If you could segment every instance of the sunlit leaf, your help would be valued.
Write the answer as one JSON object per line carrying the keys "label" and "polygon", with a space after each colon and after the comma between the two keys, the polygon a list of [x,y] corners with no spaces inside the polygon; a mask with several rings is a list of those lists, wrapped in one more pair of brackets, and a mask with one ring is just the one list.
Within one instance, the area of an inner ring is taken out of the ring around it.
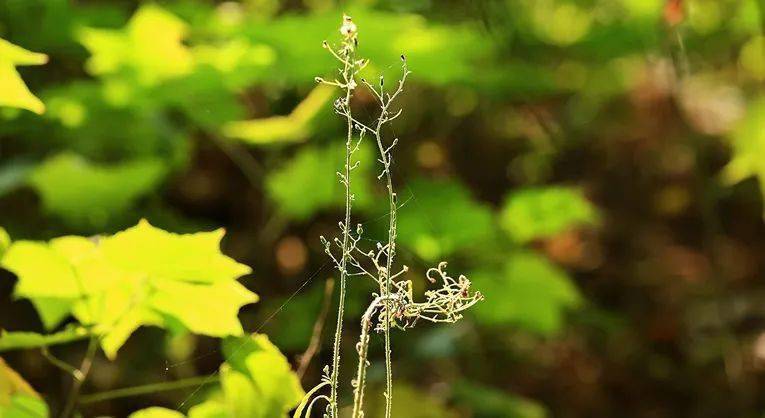
{"label": "sunlit leaf", "polygon": [[69,316],[75,301],[74,299],[45,297],[35,297],[30,299],[30,301],[34,306],[39,316],[44,328],[47,330],[55,329],[61,322]]}
{"label": "sunlit leaf", "polygon": [[35,96],[31,93],[16,69],[17,66],[32,65],[41,65],[47,63],[48,57],[44,54],[32,52],[15,45],[3,39],[0,39],[0,106],[20,108],[29,110],[38,114],[42,114],[45,110],[45,105]]}
{"label": "sunlit leaf", "polygon": [[757,177],[761,191],[765,197],[765,157],[765,130],[762,122],[765,118],[765,98],[760,97],[749,104],[746,114],[734,130],[731,136],[731,141],[733,149],[733,156],[731,160],[725,167],[722,173],[722,180],[728,184],[734,184],[750,177]]}
{"label": "sunlit leaf", "polygon": [[[186,328],[195,333],[215,336],[238,335],[243,333],[242,327],[237,318],[237,314],[242,305],[256,302],[257,298],[254,294],[235,281],[220,281],[210,285],[201,285],[186,283],[176,280],[155,280],[156,293],[152,295],[151,304],[159,311],[177,318]],[[193,309],[189,309],[187,300],[195,300],[199,302]]]}
{"label": "sunlit leaf", "polygon": [[742,47],[739,57],[739,63],[744,70],[754,79],[760,81],[765,80],[765,51],[765,36],[760,35],[752,38]]}
{"label": "sunlit leaf", "polygon": [[151,407],[133,413],[129,415],[129,418],[184,418],[185,416],[181,413],[177,411],[165,408],[159,407]]}
{"label": "sunlit leaf", "polygon": [[96,228],[104,226],[107,222],[131,207],[137,199],[155,188],[164,176],[165,170],[160,160],[150,159],[132,161],[116,165],[96,165],[75,154],[63,153],[48,159],[35,169],[28,180],[39,193],[46,210],[62,218],[74,226],[81,228]]}
{"label": "sunlit leaf", "polygon": [[[42,318],[55,315],[54,323],[71,313],[81,323],[93,326],[93,331],[101,336],[100,343],[108,358],[114,358],[118,350],[137,328],[148,325],[168,328],[177,324],[192,332],[213,336],[241,335],[243,331],[237,317],[240,306],[257,301],[257,296],[236,282],[237,278],[252,271],[246,266],[238,263],[222,254],[219,249],[223,230],[190,234],[174,234],[154,227],[142,220],[138,225],[111,236],[94,239],[73,236],[57,238],[48,243],[25,241],[18,241],[12,244],[2,262],[2,266],[19,276],[15,296],[29,298],[41,309]],[[53,334],[42,338],[61,338],[65,336]],[[45,308],[57,311],[45,313]]]}
{"label": "sunlit leaf", "polygon": [[467,189],[455,181],[417,179],[399,189],[398,196],[400,207],[398,218],[398,236],[401,243],[414,250],[419,256],[429,260],[433,260],[464,248],[474,246],[491,235],[492,227],[492,214],[488,207],[474,200]]}
{"label": "sunlit leaf", "polygon": [[288,412],[299,404],[304,394],[297,375],[292,371],[286,358],[268,339],[266,335],[255,335],[246,337],[224,339],[224,354],[227,360],[221,368],[221,396],[215,397],[191,409],[189,413],[189,418],[210,418],[214,417],[227,418],[247,417],[260,418],[284,417]]}
{"label": "sunlit leaf", "polygon": [[519,242],[526,242],[534,239],[548,237],[575,226],[593,224],[598,221],[597,211],[578,189],[562,187],[542,187],[525,189],[511,193],[506,199],[500,217],[500,224],[510,237]]}
{"label": "sunlit leaf", "polygon": [[8,250],[2,260],[3,267],[19,275],[19,280],[15,289],[15,296],[30,298],[77,298],[81,293],[82,289],[79,284],[77,276],[73,270],[71,261],[63,254],[52,247],[44,243],[28,241],[16,241]]}
{"label": "sunlit leaf", "polygon": [[220,228],[214,231],[191,234],[177,234],[157,229],[144,220],[137,225],[101,241],[101,248],[105,257],[111,264],[124,270],[147,274],[156,277],[200,283],[212,283],[229,280],[249,273],[251,269],[220,253],[219,249],[224,230]]}
{"label": "sunlit leaf", "polygon": [[143,85],[153,85],[164,80],[188,74],[193,69],[194,63],[192,54],[182,42],[188,31],[187,24],[169,12],[154,4],[147,4],[138,9],[125,28],[119,30],[88,28],[82,29],[79,34],[79,39],[92,55],[85,66],[93,75],[110,75],[125,70],[132,72]]}
{"label": "sunlit leaf", "polygon": [[231,122],[224,126],[223,131],[226,136],[243,141],[250,144],[256,145],[276,143],[287,143],[304,141],[311,132],[312,123],[322,110],[328,108],[328,104],[336,93],[336,89],[326,85],[318,85],[311,92],[288,116],[274,116],[266,118],[252,120]]}
{"label": "sunlit leaf", "polygon": [[558,1],[544,0],[531,3],[531,19],[534,25],[535,32],[540,39],[551,44],[567,46],[581,40],[590,30],[594,18],[590,11],[579,6],[574,1]]}
{"label": "sunlit leaf", "polygon": [[485,301],[475,307],[475,315],[482,322],[493,325],[515,325],[545,335],[552,334],[561,328],[563,321],[563,314],[569,309],[578,307],[582,302],[579,292],[566,273],[560,268],[554,265],[542,256],[526,251],[520,251],[511,254],[501,269],[484,269],[473,272],[468,276],[485,297]]}

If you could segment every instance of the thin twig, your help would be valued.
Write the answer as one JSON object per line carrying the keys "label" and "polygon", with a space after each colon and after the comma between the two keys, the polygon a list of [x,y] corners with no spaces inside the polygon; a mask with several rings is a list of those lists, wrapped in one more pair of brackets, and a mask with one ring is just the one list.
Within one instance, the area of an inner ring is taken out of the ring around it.
{"label": "thin twig", "polygon": [[325,286],[321,309],[317,320],[314,324],[310,342],[306,350],[300,357],[299,366],[297,372],[298,376],[302,379],[312,359],[318,351],[321,343],[321,338],[326,320],[331,304],[334,287],[334,278],[330,278],[325,282]]}
{"label": "thin twig", "polygon": [[95,356],[98,345],[98,338],[94,335],[89,340],[87,351],[78,370],[79,372],[79,376],[73,376],[72,388],[70,390],[65,406],[61,415],[61,418],[68,418],[73,414],[75,406],[77,403],[81,388],[88,376]]}

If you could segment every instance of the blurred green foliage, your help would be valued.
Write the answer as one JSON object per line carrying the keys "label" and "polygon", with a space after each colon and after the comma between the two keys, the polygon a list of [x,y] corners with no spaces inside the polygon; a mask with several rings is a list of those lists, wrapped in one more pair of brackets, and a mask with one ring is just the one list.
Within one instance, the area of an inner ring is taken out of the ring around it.
{"label": "blurred green foliage", "polygon": [[510,237],[518,242],[523,243],[536,239],[550,237],[576,225],[583,225],[595,223],[597,216],[596,211],[592,206],[578,191],[559,187],[548,187],[546,188],[530,189],[515,191],[507,197],[501,213],[501,225]]}
{"label": "blurred green foliage", "polygon": [[[400,54],[405,54],[413,74],[402,103],[405,113],[388,135],[402,140],[393,171],[398,190],[400,255],[420,292],[426,286],[421,272],[441,258],[458,265],[487,297],[463,328],[440,334],[417,330],[422,341],[403,340],[393,348],[401,369],[396,417],[542,417],[550,410],[557,416],[681,416],[704,410],[710,415],[757,416],[765,407],[756,390],[758,360],[747,357],[759,335],[748,327],[760,321],[752,296],[758,269],[765,166],[763,17],[761,0],[614,0],[354,1],[342,4],[326,0],[140,1],[5,0],[0,3],[0,252],[6,270],[0,281],[31,306],[2,301],[0,308],[1,351],[82,340],[83,325],[100,327],[112,337],[101,342],[111,360],[136,328],[150,324],[178,333],[225,336],[263,327],[290,356],[306,347],[321,301],[321,286],[310,281],[329,277],[317,236],[331,229],[344,203],[335,172],[342,167],[341,125],[331,109],[337,92],[314,83],[315,76],[333,79],[334,59],[321,48],[321,40],[336,42],[339,17],[346,10],[360,26],[360,51],[371,60],[365,78],[396,80]],[[150,408],[132,417],[281,416],[302,393],[285,357],[259,335],[248,361],[225,353],[224,366],[210,365],[188,353],[179,363],[221,372],[221,387],[187,411]],[[378,233],[384,193],[372,186],[379,169],[371,143],[362,143],[354,206],[368,234]],[[127,342],[113,370],[125,383],[102,380],[92,384],[100,389],[167,378],[161,372],[144,379],[130,375],[131,366],[162,358],[164,345],[137,331],[135,339],[158,351],[134,357]],[[223,249],[254,268],[256,280],[235,281],[250,270],[220,253],[220,232],[178,237],[144,223],[120,233],[145,217],[165,229],[180,232],[225,224],[230,232]],[[37,396],[7,391],[0,378],[0,412],[10,417],[20,409],[47,409]],[[128,416],[135,404],[94,407],[92,413]],[[354,105],[366,121],[373,98],[359,89]],[[695,313],[711,311],[706,303],[735,307],[718,321]],[[62,388],[38,378],[55,410]],[[652,393],[643,405],[623,405],[623,393]],[[445,355],[424,362],[410,346]],[[268,308],[240,307],[256,300],[262,294]],[[367,301],[353,299],[349,310],[357,315]],[[80,299],[79,278],[89,285],[87,297]],[[192,344],[203,355],[210,354],[202,339]],[[178,405],[177,398],[156,396],[166,406]],[[381,376],[371,368],[372,385]]]}

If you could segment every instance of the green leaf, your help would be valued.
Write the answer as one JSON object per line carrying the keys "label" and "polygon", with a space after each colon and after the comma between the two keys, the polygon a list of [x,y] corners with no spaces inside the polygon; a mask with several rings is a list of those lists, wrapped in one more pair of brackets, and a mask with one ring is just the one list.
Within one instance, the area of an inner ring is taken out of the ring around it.
{"label": "green leaf", "polygon": [[34,298],[65,298],[74,299],[80,295],[81,289],[75,273],[72,269],[71,262],[66,256],[53,247],[43,243],[28,241],[16,241],[8,250],[2,260],[2,266],[20,277],[15,290],[15,295],[19,297]]}
{"label": "green leaf", "polygon": [[[321,210],[343,207],[344,203],[343,187],[339,182],[336,173],[344,165],[344,144],[335,144],[323,148],[312,146],[301,149],[295,157],[280,168],[272,172],[266,180],[266,188],[269,195],[277,204],[281,212],[294,219],[304,220]],[[375,157],[370,145],[365,143],[354,155],[355,159],[361,161],[360,166],[353,172],[354,192],[355,196],[354,205],[358,210],[368,206],[372,201],[370,181]]]}
{"label": "green leaf", "polygon": [[48,58],[45,54],[35,53],[22,48],[0,38],[0,106],[12,107],[25,109],[41,115],[45,110],[45,105],[35,96],[31,93],[16,69],[16,66],[27,65],[41,65],[46,63]]}
{"label": "green leaf", "polygon": [[100,228],[116,216],[130,208],[139,198],[155,188],[165,175],[165,170],[160,160],[152,159],[138,160],[111,166],[96,165],[75,154],[63,153],[48,159],[35,169],[30,178],[30,183],[39,193],[46,210],[62,218],[73,226],[80,227]]}
{"label": "green leaf", "polygon": [[765,120],[765,97],[760,97],[749,104],[745,117],[739,123],[732,133],[730,140],[733,148],[733,156],[731,160],[725,167],[722,173],[722,180],[727,184],[734,184],[751,177],[756,177],[759,182],[761,193],[765,196],[765,155],[765,131],[763,127],[763,120]]}
{"label": "green leaf", "polygon": [[193,56],[183,42],[188,30],[186,23],[155,4],[147,4],[138,9],[125,28],[119,30],[86,28],[81,30],[78,37],[80,42],[93,54],[86,64],[87,71],[95,75],[111,75],[126,71],[135,76],[140,84],[154,85],[162,81],[189,74],[194,66]]}
{"label": "green leaf", "polygon": [[593,224],[598,221],[597,211],[578,189],[563,187],[543,187],[523,189],[510,194],[506,199],[500,217],[500,223],[505,232],[516,241],[523,243],[534,239],[549,237],[572,227]]}
{"label": "green leaf", "polygon": [[253,120],[230,122],[223,127],[223,133],[228,137],[240,140],[253,145],[260,145],[276,143],[288,143],[305,141],[312,132],[312,127],[316,122],[317,116],[328,113],[321,111],[329,109],[327,105],[335,95],[335,88],[325,85],[319,85],[313,89],[309,95],[287,116],[276,116]]}
{"label": "green leaf", "polygon": [[[243,333],[242,327],[237,318],[238,311],[242,305],[257,302],[257,297],[243,286],[235,281],[225,281],[217,282],[211,285],[200,285],[171,280],[156,280],[155,285],[157,290],[150,302],[158,311],[177,318],[186,328],[195,333],[213,336],[239,335]],[[189,309],[188,303],[189,299],[198,301],[193,309]]]}
{"label": "green leaf", "polygon": [[581,295],[564,270],[550,263],[546,258],[529,251],[519,251],[511,254],[501,270],[486,269],[472,272],[469,276],[475,286],[486,297],[484,301],[476,306],[474,312],[479,320],[489,325],[503,325],[512,324],[543,335],[553,334],[561,328],[565,311],[580,306],[582,302]]}
{"label": "green leaf", "polygon": [[48,346],[62,344],[87,338],[90,336],[90,333],[82,327],[73,326],[56,333],[46,335],[32,332],[14,332],[0,331],[0,352],[5,351],[34,348],[38,348]]}
{"label": "green leaf", "polygon": [[273,345],[265,335],[255,335],[247,337],[225,339],[223,348],[227,361],[221,368],[222,396],[207,401],[193,408],[188,415],[192,418],[215,417],[237,418],[241,417],[262,418],[283,417],[300,403],[304,395],[299,379],[291,369],[286,357]]}
{"label": "green leaf", "polygon": [[0,358],[0,417],[7,418],[48,418],[48,408],[46,404],[28,383],[17,373],[6,364],[2,358]]}
{"label": "green leaf", "polygon": [[222,228],[213,231],[190,234],[176,234],[153,227],[145,219],[135,226],[102,240],[101,247],[106,260],[112,265],[126,271],[149,275],[155,277],[199,283],[211,283],[230,280],[252,272],[250,268],[220,253],[219,249],[221,240],[225,232]]}
{"label": "green leaf", "polygon": [[492,235],[492,214],[488,207],[474,200],[464,186],[454,181],[417,179],[398,191],[399,204],[404,206],[398,211],[398,236],[401,243],[412,249],[421,257],[428,260],[433,260],[474,245]]}
{"label": "green leaf", "polygon": [[151,407],[133,413],[129,415],[129,418],[184,418],[185,416],[181,413],[177,411],[165,408],[159,407]]}
{"label": "green leaf", "polygon": [[154,227],[144,220],[137,225],[114,235],[95,240],[73,236],[57,238],[48,243],[20,241],[13,244],[2,261],[3,266],[19,276],[15,296],[30,298],[36,306],[43,308],[40,312],[44,322],[54,322],[72,313],[79,322],[94,326],[94,331],[101,336],[101,345],[108,358],[114,358],[118,350],[137,328],[148,325],[170,328],[178,324],[192,332],[213,336],[241,335],[243,331],[236,315],[243,305],[257,301],[257,296],[236,282],[237,278],[251,271],[249,267],[238,263],[221,253],[219,248],[223,230],[190,234],[174,234]]}
{"label": "green leaf", "polygon": [[49,418],[49,413],[48,408],[44,401],[38,397],[27,395],[14,395],[10,397],[9,405],[0,405],[0,415],[4,418]]}
{"label": "green leaf", "polygon": [[39,315],[44,328],[47,330],[53,330],[65,319],[70,315],[74,303],[74,299],[66,299],[38,297],[30,298],[31,303],[33,304]]}
{"label": "green leaf", "polygon": [[4,360],[0,357],[0,405],[4,405],[8,403],[11,396],[18,394],[33,396],[39,396],[30,385],[16,372],[6,364]]}

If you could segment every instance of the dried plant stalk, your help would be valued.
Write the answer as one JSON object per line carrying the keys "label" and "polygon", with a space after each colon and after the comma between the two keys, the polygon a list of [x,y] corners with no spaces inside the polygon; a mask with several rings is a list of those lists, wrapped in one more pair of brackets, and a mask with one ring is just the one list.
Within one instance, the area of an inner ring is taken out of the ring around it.
{"label": "dried plant stalk", "polygon": [[[455,322],[462,318],[462,312],[484,298],[479,292],[471,292],[469,279],[461,275],[456,279],[447,274],[445,261],[426,271],[427,281],[440,286],[425,292],[425,300],[418,302],[413,297],[412,282],[403,278],[409,270],[407,266],[394,267],[396,247],[398,202],[392,178],[393,151],[398,142],[397,138],[387,141],[383,136],[384,127],[402,114],[402,110],[392,111],[391,106],[402,92],[409,73],[405,56],[401,55],[403,74],[392,91],[386,91],[384,78],[380,77],[378,88],[361,77],[360,82],[367,87],[378,103],[380,112],[372,124],[363,123],[353,115],[350,102],[357,85],[356,78],[368,61],[355,59],[358,42],[358,30],[350,17],[345,15],[340,31],[344,39],[337,50],[325,41],[323,45],[341,64],[340,79],[328,80],[318,77],[316,82],[339,87],[345,94],[334,102],[335,111],[347,121],[347,130],[344,171],[337,173],[345,189],[345,219],[339,223],[341,236],[330,241],[321,236],[325,250],[340,273],[340,293],[331,367],[325,367],[322,382],[311,390],[296,411],[294,418],[308,417],[313,406],[319,401],[328,402],[324,418],[339,418],[338,389],[341,341],[347,281],[351,277],[367,277],[377,285],[378,291],[362,317],[359,340],[356,346],[358,361],[356,375],[352,382],[354,399],[352,413],[352,418],[362,418],[364,414],[364,399],[369,353],[370,332],[374,331],[384,333],[386,378],[385,399],[385,418],[391,418],[393,391],[390,328],[409,329],[421,319],[430,322]],[[388,198],[388,235],[385,243],[377,242],[373,250],[364,250],[360,247],[363,231],[361,224],[357,225],[354,232],[350,227],[353,192],[351,185],[351,173],[359,166],[359,161],[354,161],[354,155],[366,136],[373,138],[379,152],[378,160],[382,167],[377,179],[385,182]],[[330,396],[316,394],[325,386],[330,386]]]}

